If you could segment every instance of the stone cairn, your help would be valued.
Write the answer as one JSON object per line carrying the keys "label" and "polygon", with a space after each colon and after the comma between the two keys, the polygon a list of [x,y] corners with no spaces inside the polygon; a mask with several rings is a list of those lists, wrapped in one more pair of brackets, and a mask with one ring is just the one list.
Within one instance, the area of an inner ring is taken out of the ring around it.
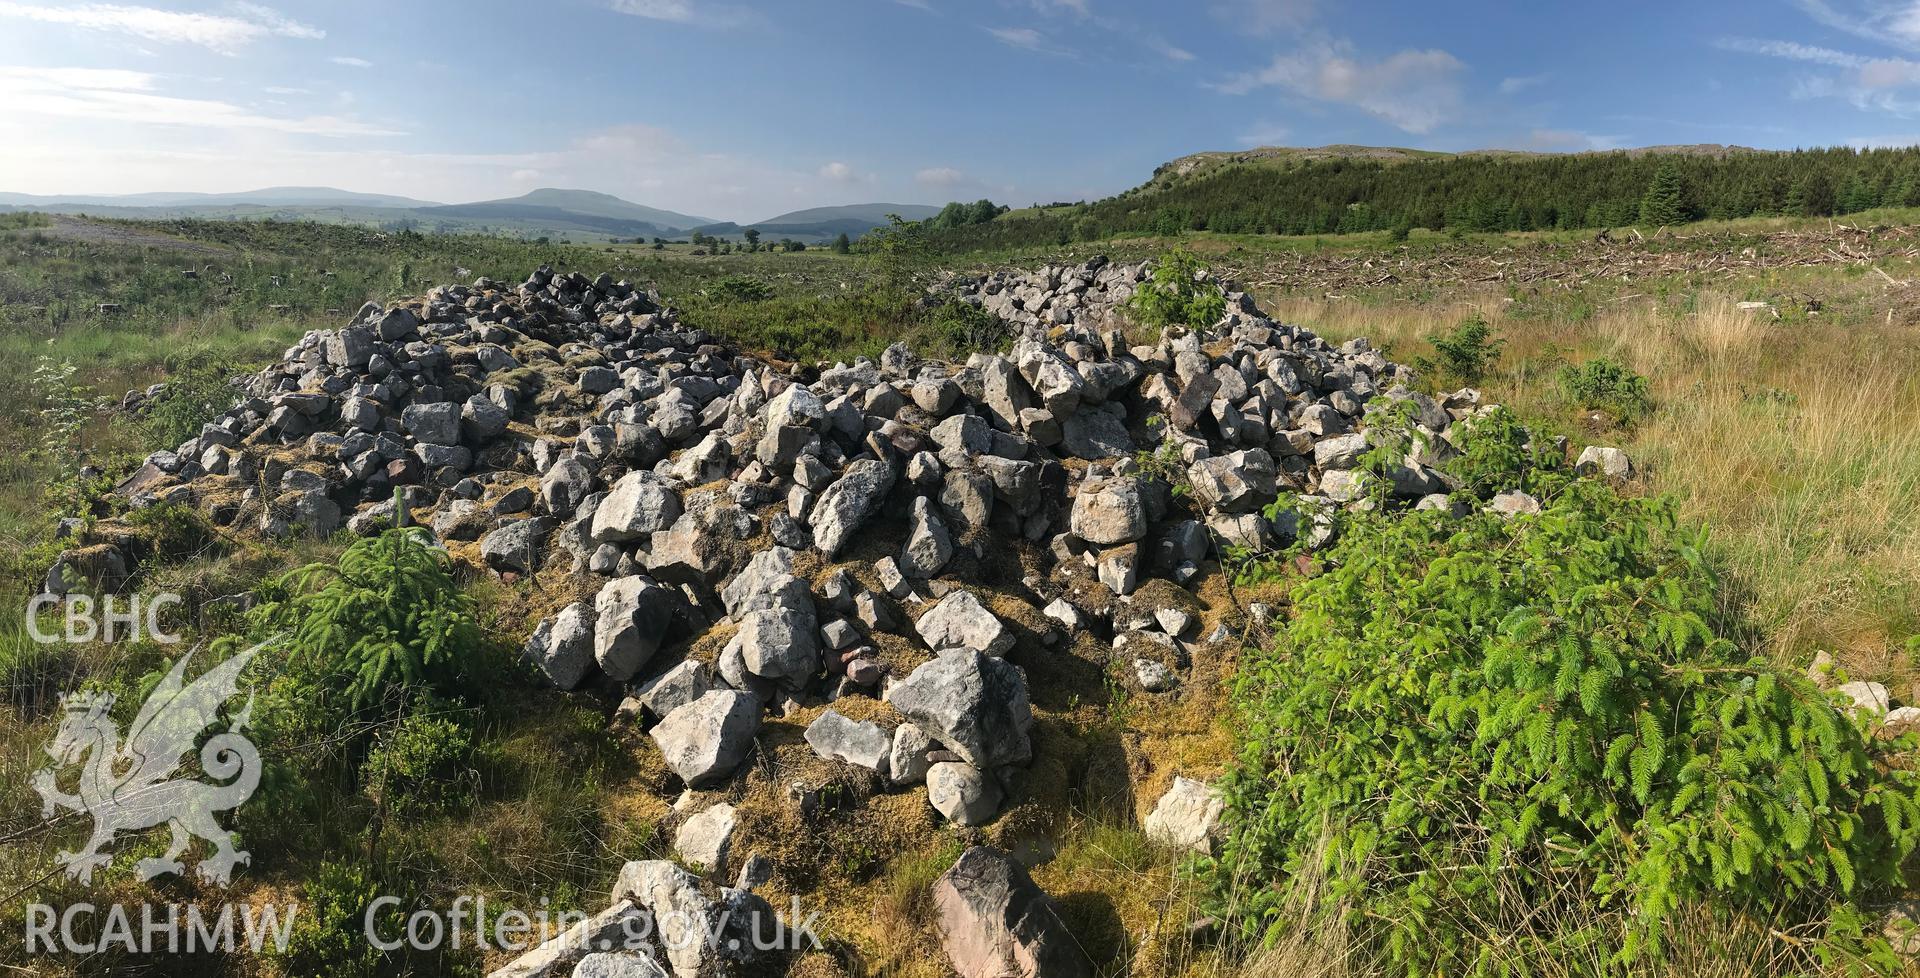
{"label": "stone cairn", "polygon": [[[369,302],[341,329],[309,333],[245,385],[240,404],[176,449],[156,453],[121,487],[136,507],[170,500],[200,509],[216,524],[274,536],[376,533],[406,518],[426,524],[444,545],[509,580],[536,574],[571,576],[587,595],[533,626],[525,654],[561,690],[615,682],[673,773],[695,790],[724,785],[739,774],[766,715],[857,697],[881,698],[903,720],[891,729],[829,707],[804,734],[820,757],[865,769],[892,791],[922,786],[942,817],[967,827],[992,821],[1008,800],[1008,773],[1030,762],[1033,719],[1007,603],[1041,606],[1048,642],[1083,633],[1112,636],[1115,660],[1151,695],[1179,696],[1199,620],[1181,609],[1129,615],[1125,599],[1150,578],[1191,585],[1219,545],[1268,550],[1300,539],[1324,544],[1331,523],[1262,514],[1280,493],[1357,506],[1370,403],[1407,400],[1425,439],[1392,473],[1393,495],[1422,507],[1448,507],[1449,432],[1482,407],[1471,389],[1437,400],[1408,389],[1409,373],[1359,339],[1339,345],[1263,316],[1250,296],[1227,288],[1227,315],[1211,329],[1129,339],[1120,312],[1149,269],[1097,259],[1083,265],[948,281],[942,289],[1008,320],[1018,335],[1009,354],[976,353],[963,365],[919,360],[898,344],[877,359],[812,369],[747,356],[682,321],[654,295],[623,281],[540,269],[515,287],[480,278],[386,308]],[[582,927],[596,934],[635,914],[754,912],[750,888],[769,871],[757,856],[720,892],[670,863],[630,864],[607,911]],[[1221,807],[1204,785],[1183,779],[1155,815],[1161,837],[1202,848]],[[109,544],[66,552],[48,575],[49,591],[129,573],[130,557]],[[723,864],[734,817],[721,804],[688,819],[677,841],[684,857],[705,866]],[[1025,875],[971,852],[974,882],[942,890],[953,907],[971,906],[983,872],[1003,891]],[[514,964],[502,974],[559,974],[589,965],[557,943]],[[1143,450],[1183,468],[1192,514],[1181,513],[1166,482],[1142,471]],[[722,628],[732,634],[714,660],[659,655]],[[664,962],[682,977],[710,971],[726,949],[698,948]],[[597,957],[589,973],[659,974],[656,960]],[[1582,465],[1623,476],[1626,458],[1591,449]],[[1009,580],[996,556],[1023,548],[1038,557]],[[1537,501],[1509,492],[1487,504],[1506,512],[1538,511]]]}

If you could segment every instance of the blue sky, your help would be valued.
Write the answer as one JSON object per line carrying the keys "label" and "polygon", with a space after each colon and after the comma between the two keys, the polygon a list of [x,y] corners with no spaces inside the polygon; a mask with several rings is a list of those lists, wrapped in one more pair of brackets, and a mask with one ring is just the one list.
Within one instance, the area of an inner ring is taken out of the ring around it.
{"label": "blue sky", "polygon": [[1143,181],[1156,165],[1189,152],[1260,145],[1381,144],[1452,150],[1494,147],[1561,151],[1717,141],[1765,147],[1920,143],[1920,0],[1778,0],[1569,3],[1282,0],[384,0],[128,0],[124,3],[0,0],[0,190],[41,193],[244,190],[273,185],[324,185],[450,201],[509,196],[540,186],[584,187],[703,216],[754,221],[799,207],[864,201],[931,202],[986,196],[1014,204],[1105,195]]}

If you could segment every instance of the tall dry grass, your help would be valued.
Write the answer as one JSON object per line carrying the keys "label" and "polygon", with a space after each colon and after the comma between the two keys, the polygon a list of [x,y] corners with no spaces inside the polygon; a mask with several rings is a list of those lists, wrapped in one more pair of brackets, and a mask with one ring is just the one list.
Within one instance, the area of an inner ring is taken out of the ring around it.
{"label": "tall dry grass", "polygon": [[[1433,304],[1281,299],[1271,305],[1278,315],[1338,339],[1366,335],[1403,362],[1429,350],[1424,338],[1477,313],[1506,341],[1498,367],[1480,385],[1490,397],[1533,417],[1558,419],[1575,441],[1621,445],[1642,465],[1649,488],[1675,497],[1685,515],[1709,526],[1711,553],[1724,574],[1728,610],[1747,625],[1744,638],[1786,662],[1804,663],[1816,649],[1829,649],[1858,677],[1886,680],[1897,698],[1920,698],[1914,663],[1902,645],[1920,629],[1920,343],[1920,331],[1895,325],[1871,304],[1840,316],[1775,318],[1764,310],[1742,310],[1728,294],[1687,293],[1568,305],[1548,313],[1498,297]],[[1580,410],[1563,396],[1555,380],[1558,365],[1608,355],[1650,379],[1654,413],[1626,429],[1582,429]]]}

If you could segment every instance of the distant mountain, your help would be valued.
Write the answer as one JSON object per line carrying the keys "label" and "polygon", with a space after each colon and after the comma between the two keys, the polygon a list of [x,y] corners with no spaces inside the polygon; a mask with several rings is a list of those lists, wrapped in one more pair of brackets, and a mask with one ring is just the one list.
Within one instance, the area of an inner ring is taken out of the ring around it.
{"label": "distant mountain", "polygon": [[543,188],[515,198],[430,208],[440,212],[482,217],[489,211],[507,214],[526,214],[530,208],[549,213],[558,212],[587,217],[645,224],[664,232],[689,229],[716,223],[716,219],[683,214],[638,204],[610,195],[593,191]]}
{"label": "distant mountain", "polygon": [[72,207],[152,208],[170,209],[243,206],[284,207],[414,208],[436,206],[431,202],[396,196],[359,193],[323,187],[276,187],[237,193],[206,193],[162,192],[122,195],[37,195],[0,193],[0,205],[51,210]]}
{"label": "distant mountain", "polygon": [[39,195],[0,193],[0,210],[29,210],[132,219],[274,220],[361,225],[446,233],[502,234],[526,238],[545,237],[585,241],[679,236],[692,227],[714,223],[712,219],[649,207],[606,194],[589,191],[545,188],[515,198],[450,205],[388,195],[366,194],[321,187],[281,187],[238,193],[151,193],[127,195]]}
{"label": "distant mountain", "polygon": [[705,225],[691,230],[718,237],[738,238],[749,228],[758,230],[764,240],[792,239],[811,244],[830,242],[842,234],[856,239],[876,228],[887,226],[889,214],[896,214],[906,220],[923,220],[938,214],[941,208],[924,205],[881,203],[869,203],[807,209],[793,212],[750,225],[728,222]]}

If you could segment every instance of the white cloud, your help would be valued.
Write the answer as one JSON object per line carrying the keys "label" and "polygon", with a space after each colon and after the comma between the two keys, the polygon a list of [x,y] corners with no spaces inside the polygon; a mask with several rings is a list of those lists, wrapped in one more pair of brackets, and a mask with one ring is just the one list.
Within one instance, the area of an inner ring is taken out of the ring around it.
{"label": "white cloud", "polygon": [[541,171],[531,168],[523,168],[513,171],[508,178],[516,183],[536,183],[541,177]]}
{"label": "white cloud", "polygon": [[833,161],[823,165],[819,169],[818,174],[822,179],[840,182],[852,182],[858,178],[852,167],[846,163],[838,161]]}
{"label": "white cloud", "polygon": [[1549,78],[1548,73],[1529,76],[1520,76],[1503,78],[1498,85],[1498,91],[1503,95],[1511,96],[1545,83]]}
{"label": "white cloud", "polygon": [[934,12],[935,9],[928,0],[893,0],[897,3],[904,6],[929,12]]}
{"label": "white cloud", "polygon": [[155,75],[133,71],[102,69],[52,69],[0,66],[0,121],[13,121],[18,115],[160,127],[222,130],[259,130],[312,136],[398,136],[404,133],[337,116],[288,117],[265,115],[222,101],[174,97],[156,93]]}
{"label": "white cloud", "polygon": [[985,28],[989,33],[1003,43],[1016,48],[1038,51],[1044,49],[1046,42],[1045,36],[1038,31],[1030,28]]}
{"label": "white cloud", "polygon": [[311,94],[311,90],[307,88],[279,86],[268,86],[262,90],[267,94],[282,96],[304,95]]}
{"label": "white cloud", "polygon": [[1467,67],[1448,52],[1439,49],[1401,51],[1375,63],[1358,60],[1349,55],[1350,45],[1343,43],[1322,43],[1295,53],[1277,56],[1267,68],[1240,75],[1214,87],[1227,94],[1241,95],[1272,86],[1309,99],[1351,105],[1410,133],[1425,134],[1456,117],[1461,101],[1458,79]]}
{"label": "white cloud", "polygon": [[374,66],[372,62],[362,58],[351,56],[335,56],[328,59],[332,64],[356,68],[370,68]]}
{"label": "white cloud", "polygon": [[971,182],[961,170],[950,167],[933,167],[921,170],[915,175],[916,182],[924,186],[939,188],[950,188]]}
{"label": "white cloud", "polygon": [[234,15],[192,13],[137,6],[92,3],[64,6],[0,0],[0,17],[71,26],[78,29],[126,34],[150,41],[198,45],[222,54],[232,54],[252,43],[271,36],[313,40],[325,38],[324,31],[287,18],[270,9],[250,3],[234,4]]}

